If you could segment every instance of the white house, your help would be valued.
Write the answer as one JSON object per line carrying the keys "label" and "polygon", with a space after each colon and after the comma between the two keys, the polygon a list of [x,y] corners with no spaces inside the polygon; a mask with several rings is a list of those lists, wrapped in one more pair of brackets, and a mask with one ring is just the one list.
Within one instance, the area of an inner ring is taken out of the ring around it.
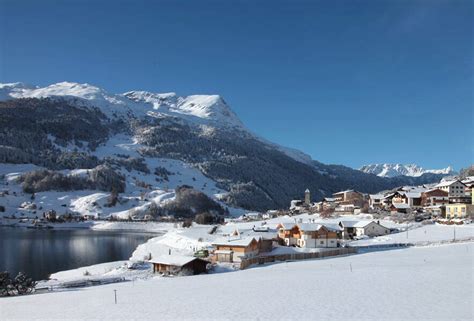
{"label": "white house", "polygon": [[383,226],[376,222],[372,221],[341,221],[339,224],[340,227],[343,228],[343,238],[348,239],[365,235],[371,237],[380,236],[390,234],[390,229]]}
{"label": "white house", "polygon": [[369,196],[369,207],[373,209],[379,208],[383,207],[383,203],[384,195],[382,194],[372,194],[370,195]]}
{"label": "white house", "polygon": [[451,198],[461,198],[465,196],[465,191],[466,185],[460,181],[458,180],[452,180],[450,181],[443,181],[441,182],[437,185],[435,187],[447,192],[448,192],[448,197]]}

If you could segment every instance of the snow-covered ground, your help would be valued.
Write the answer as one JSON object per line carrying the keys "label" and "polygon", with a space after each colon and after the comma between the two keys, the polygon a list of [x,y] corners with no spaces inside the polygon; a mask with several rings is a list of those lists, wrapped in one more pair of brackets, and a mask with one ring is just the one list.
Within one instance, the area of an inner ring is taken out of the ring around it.
{"label": "snow-covered ground", "polygon": [[416,244],[431,243],[454,240],[470,239],[474,239],[474,224],[462,225],[452,225],[433,224],[429,225],[421,225],[416,228],[410,229],[406,232],[397,233],[378,237],[355,241],[350,242],[352,246],[359,246],[376,245],[400,243],[411,243]]}
{"label": "snow-covered ground", "polygon": [[[473,243],[458,244],[375,252],[343,257],[276,264],[230,273],[170,278],[159,277],[151,280],[114,284],[78,290],[0,299],[0,320],[62,320],[66,319],[83,320],[349,320],[473,320]],[[117,290],[117,304],[114,304],[114,290]]]}
{"label": "snow-covered ground", "polygon": [[[0,205],[4,206],[6,210],[0,216],[0,224],[3,217],[41,218],[44,211],[55,210],[58,215],[73,212],[88,216],[104,218],[112,216],[125,219],[129,218],[132,212],[137,215],[142,217],[152,202],[161,205],[175,198],[175,188],[182,185],[190,185],[218,201],[226,192],[216,186],[215,182],[203,175],[200,171],[185,163],[178,160],[146,157],[144,161],[152,173],[158,167],[166,169],[169,173],[167,180],[156,180],[156,176],[134,170],[128,171],[122,168],[121,173],[125,176],[126,184],[126,191],[120,194],[119,202],[113,207],[106,206],[111,193],[94,190],[66,191],[53,191],[37,192],[33,200],[30,194],[24,193],[21,186],[17,181],[21,174],[42,168],[28,164],[8,164],[0,163]],[[117,154],[138,157],[137,148],[141,147],[132,137],[124,135],[116,135],[96,150],[95,155],[100,157]],[[61,171],[65,175],[87,175],[88,170],[83,169]],[[227,206],[231,215],[242,215],[245,211],[241,209]],[[24,204],[36,206],[30,209]],[[143,187],[145,185],[151,186],[149,188]]]}

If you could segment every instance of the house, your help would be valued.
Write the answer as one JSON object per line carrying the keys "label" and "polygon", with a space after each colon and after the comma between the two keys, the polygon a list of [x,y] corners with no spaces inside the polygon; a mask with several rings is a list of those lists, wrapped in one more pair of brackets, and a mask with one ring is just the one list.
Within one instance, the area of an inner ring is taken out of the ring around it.
{"label": "house", "polygon": [[319,224],[309,223],[290,224],[286,223],[281,223],[277,225],[278,237],[286,246],[296,246],[304,248],[318,248],[337,247],[339,237],[338,232],[336,229]]}
{"label": "house", "polygon": [[296,245],[297,241],[300,237],[300,231],[297,227],[296,224],[290,223],[279,223],[276,228],[277,228],[278,234],[278,238],[283,241],[283,243],[287,246],[291,246]]}
{"label": "house", "polygon": [[192,274],[194,275],[208,272],[207,271],[207,266],[209,263],[208,261],[198,258],[190,256],[168,255],[163,255],[150,259],[152,260],[147,261],[153,264],[153,273],[174,274],[182,273],[187,274]]}
{"label": "house", "polygon": [[377,222],[371,221],[342,221],[338,224],[343,230],[343,239],[351,239],[355,237],[363,236],[363,235],[371,237],[380,236],[390,234],[390,229],[385,227],[381,225]]}
{"label": "house", "polygon": [[305,209],[304,202],[301,200],[291,200],[290,205],[290,211],[293,212],[297,213]]}
{"label": "house", "polygon": [[259,252],[260,242],[260,238],[256,239],[255,237],[250,236],[243,238],[224,238],[216,241],[212,244],[216,249],[214,252],[217,261],[222,262],[240,262],[242,258],[255,257]]}
{"label": "house", "polygon": [[384,196],[383,194],[372,194],[370,195],[369,196],[369,207],[372,209],[379,209],[383,208],[383,204]]}
{"label": "house", "polygon": [[338,238],[337,231],[328,228],[320,224],[308,223],[303,223],[295,225],[299,232],[299,237],[296,242],[296,246],[303,248],[320,248],[337,247],[338,242]]}
{"label": "house", "polygon": [[337,205],[334,198],[332,198],[325,197],[322,201],[315,204],[316,210],[320,212],[327,210],[334,209],[335,209]]}
{"label": "house", "polygon": [[469,204],[469,200],[465,200],[465,191],[466,185],[460,181],[458,180],[452,180],[448,181],[442,181],[434,187],[442,190],[448,192],[448,196],[451,203],[454,203],[460,200],[466,201]]}
{"label": "house", "polygon": [[448,204],[449,202],[448,192],[438,188],[435,188],[421,193],[421,202],[423,207],[440,206]]}
{"label": "house", "polygon": [[446,218],[449,219],[453,219],[460,218],[458,219],[470,218],[474,218],[474,204],[456,203],[454,204],[450,204],[446,205]]}
{"label": "house", "polygon": [[363,194],[353,190],[345,190],[347,191],[336,192],[338,193],[333,193],[333,199],[334,197],[336,203],[341,203],[358,205],[356,203],[359,201],[363,201],[364,197]]}
{"label": "house", "polygon": [[421,193],[419,192],[415,192],[397,191],[393,197],[392,200],[392,204],[397,203],[403,203],[408,204],[410,208],[422,207],[421,197]]}
{"label": "house", "polygon": [[353,212],[357,209],[360,209],[369,204],[366,199],[362,193],[352,190],[348,190],[340,192],[332,194],[335,201],[336,206],[335,211],[355,213]]}
{"label": "house", "polygon": [[336,206],[334,210],[336,211],[334,212],[351,213],[357,214],[355,212],[356,207],[352,204],[340,204]]}

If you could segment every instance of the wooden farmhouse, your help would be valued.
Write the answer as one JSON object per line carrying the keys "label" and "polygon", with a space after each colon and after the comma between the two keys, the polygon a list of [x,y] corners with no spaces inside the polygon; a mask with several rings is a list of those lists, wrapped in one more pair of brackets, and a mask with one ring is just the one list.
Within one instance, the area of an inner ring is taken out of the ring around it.
{"label": "wooden farmhouse", "polygon": [[259,254],[260,244],[260,238],[256,239],[255,237],[247,237],[245,238],[237,238],[231,239],[223,238],[225,239],[216,240],[212,245],[217,249],[213,252],[216,256],[216,260],[220,262],[240,262],[242,258],[247,258],[256,256]]}
{"label": "wooden farmhouse", "polygon": [[207,271],[207,266],[209,263],[208,261],[198,258],[190,256],[168,255],[163,255],[152,259],[148,261],[153,264],[153,272],[155,273],[170,274],[168,275],[181,273],[189,275],[194,275],[208,272]]}
{"label": "wooden farmhouse", "polygon": [[279,239],[287,246],[296,246],[304,248],[319,248],[338,247],[338,232],[335,230],[324,226],[320,224],[307,223],[297,224],[291,224],[281,223],[277,225],[278,235]]}
{"label": "wooden farmhouse", "polygon": [[376,222],[372,221],[371,222],[365,221],[342,221],[338,224],[343,230],[343,239],[351,239],[355,237],[366,236],[372,237],[385,235],[390,234],[390,229],[383,226]]}

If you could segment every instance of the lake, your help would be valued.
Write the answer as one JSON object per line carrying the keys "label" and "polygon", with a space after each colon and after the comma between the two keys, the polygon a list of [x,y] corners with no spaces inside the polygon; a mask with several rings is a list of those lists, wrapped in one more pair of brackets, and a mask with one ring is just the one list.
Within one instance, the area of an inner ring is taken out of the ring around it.
{"label": "lake", "polygon": [[48,230],[4,227],[0,227],[0,271],[8,271],[12,275],[16,275],[20,270],[35,280],[47,279],[51,273],[101,263],[128,259],[139,244],[145,243],[150,238],[157,236],[157,234],[134,232],[112,231],[98,231],[86,229],[64,230]]}

